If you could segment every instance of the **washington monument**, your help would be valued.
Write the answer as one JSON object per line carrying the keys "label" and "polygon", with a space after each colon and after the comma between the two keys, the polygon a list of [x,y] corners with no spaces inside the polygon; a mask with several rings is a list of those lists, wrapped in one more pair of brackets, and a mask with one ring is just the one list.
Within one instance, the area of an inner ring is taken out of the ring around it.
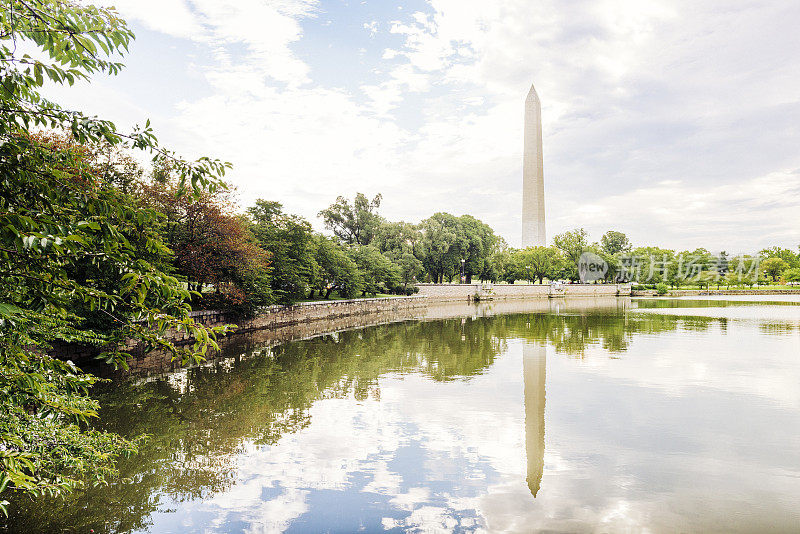
{"label": "washington monument", "polygon": [[541,246],[546,246],[544,185],[541,114],[541,104],[536,90],[532,84],[525,105],[524,151],[523,162],[523,195],[522,218],[522,247]]}

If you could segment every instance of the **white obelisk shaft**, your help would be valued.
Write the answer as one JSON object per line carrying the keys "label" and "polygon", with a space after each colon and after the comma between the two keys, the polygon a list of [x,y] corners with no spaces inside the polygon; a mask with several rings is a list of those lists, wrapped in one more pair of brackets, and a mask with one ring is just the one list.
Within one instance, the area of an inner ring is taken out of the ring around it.
{"label": "white obelisk shaft", "polygon": [[541,112],[541,104],[535,89],[532,85],[525,104],[524,154],[523,159],[523,196],[522,219],[522,247],[539,246],[546,246],[543,162]]}

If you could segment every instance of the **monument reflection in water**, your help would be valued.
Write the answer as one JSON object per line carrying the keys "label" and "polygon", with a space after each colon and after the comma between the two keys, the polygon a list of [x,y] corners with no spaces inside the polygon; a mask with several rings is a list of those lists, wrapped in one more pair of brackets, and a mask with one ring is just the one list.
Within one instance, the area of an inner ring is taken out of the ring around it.
{"label": "monument reflection in water", "polygon": [[523,348],[524,397],[525,409],[525,434],[527,465],[527,484],[532,494],[535,498],[540,488],[544,468],[545,432],[545,396],[546,374],[546,346],[526,342]]}
{"label": "monument reflection in water", "polygon": [[[98,388],[103,427],[130,437],[149,434],[138,455],[120,464],[122,477],[108,487],[90,488],[66,498],[13,501],[4,529],[13,532],[142,532],[503,531],[795,532],[800,521],[800,442],[796,439],[800,421],[800,302],[779,302],[775,296],[770,302],[717,302],[693,300],[547,299],[537,302],[501,302],[433,307],[401,322],[356,328],[344,322],[337,333],[318,335],[310,331],[261,332],[229,340],[222,357],[206,366],[140,379],[105,384]],[[544,465],[546,409],[548,463]]]}

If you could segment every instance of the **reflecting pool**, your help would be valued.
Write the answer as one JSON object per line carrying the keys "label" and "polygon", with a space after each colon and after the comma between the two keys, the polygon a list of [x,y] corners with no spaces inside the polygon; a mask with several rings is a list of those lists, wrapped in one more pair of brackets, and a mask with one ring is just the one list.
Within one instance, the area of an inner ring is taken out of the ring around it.
{"label": "reflecting pool", "polygon": [[139,455],[121,464],[124,480],[59,501],[13,503],[8,529],[27,532],[341,532],[410,531],[435,532],[563,532],[797,532],[800,521],[800,299],[790,297],[731,300],[691,299],[592,299],[434,307],[405,321],[342,331],[284,343],[254,341],[230,345],[219,359],[205,366],[158,376],[118,380],[99,389],[104,428],[130,436],[150,434]]}

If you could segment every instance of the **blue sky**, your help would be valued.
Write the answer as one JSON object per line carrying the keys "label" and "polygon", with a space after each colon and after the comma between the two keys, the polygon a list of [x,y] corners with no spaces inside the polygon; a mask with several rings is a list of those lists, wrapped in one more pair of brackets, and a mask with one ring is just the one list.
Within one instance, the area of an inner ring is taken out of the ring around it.
{"label": "blue sky", "polygon": [[800,32],[800,4],[785,1],[527,0],[416,0],[407,2],[319,0],[121,0],[113,3],[137,33],[124,73],[56,94],[62,102],[114,120],[124,128],[151,118],[163,143],[190,157],[211,155],[234,163],[230,176],[245,206],[258,198],[276,199],[321,227],[315,214],[341,194],[384,194],[383,215],[415,222],[437,211],[473,214],[493,226],[513,247],[520,244],[520,221],[523,102],[532,82],[542,99],[548,235],[583,225],[596,240],[609,227],[629,233],[634,242],[687,250],[699,246],[739,253],[774,244],[796,248],[800,242]]}

